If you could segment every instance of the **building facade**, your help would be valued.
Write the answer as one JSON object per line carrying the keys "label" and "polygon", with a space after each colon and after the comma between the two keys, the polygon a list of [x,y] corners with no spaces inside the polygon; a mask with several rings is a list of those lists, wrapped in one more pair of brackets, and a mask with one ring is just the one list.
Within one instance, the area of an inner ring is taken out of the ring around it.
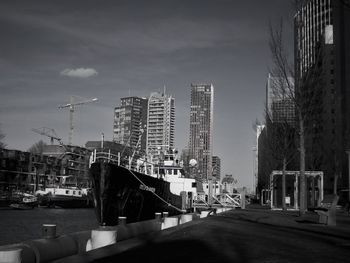
{"label": "building facade", "polygon": [[33,193],[38,190],[43,190],[47,187],[69,186],[82,187],[90,187],[90,183],[88,171],[90,152],[87,148],[69,145],[64,147],[60,145],[45,145],[42,153],[38,154],[18,150],[4,149],[0,149],[0,193],[7,192],[11,192],[17,190]]}
{"label": "building facade", "polygon": [[121,98],[120,106],[116,107],[114,111],[113,139],[114,142],[130,147],[135,148],[139,140],[140,135],[141,139],[138,148],[145,152],[146,148],[146,135],[147,131],[146,127],[147,117],[147,104],[148,100],[146,98],[132,97]]}
{"label": "building facade", "polygon": [[212,168],[213,172],[212,175],[217,181],[221,181],[221,159],[217,156],[212,156]]}
{"label": "building facade", "polygon": [[170,148],[174,148],[175,119],[175,100],[172,96],[164,94],[156,93],[152,93],[149,98],[148,103],[147,131],[147,138],[146,142],[147,146],[147,155],[152,157],[152,161],[156,161],[160,159],[160,153],[165,151]]}
{"label": "building facade", "polygon": [[267,79],[266,88],[266,117],[270,118],[271,122],[276,123],[286,123],[294,125],[295,119],[295,106],[293,98],[294,98],[294,79],[290,76],[287,81],[285,78],[273,76],[269,74]]}
{"label": "building facade", "polygon": [[346,0],[309,0],[304,3],[298,11],[295,17],[295,57],[296,87],[305,100],[304,112],[310,113],[305,117],[306,137],[306,168],[310,170],[320,170],[324,172],[324,193],[332,193],[337,184],[338,192],[349,188],[349,165],[346,152],[350,149],[350,55],[350,2]]}
{"label": "building facade", "polygon": [[190,158],[196,160],[198,164],[199,176],[203,179],[208,179],[212,174],[212,162],[213,140],[213,118],[214,88],[212,84],[191,84],[191,99],[190,122],[190,133],[189,146]]}

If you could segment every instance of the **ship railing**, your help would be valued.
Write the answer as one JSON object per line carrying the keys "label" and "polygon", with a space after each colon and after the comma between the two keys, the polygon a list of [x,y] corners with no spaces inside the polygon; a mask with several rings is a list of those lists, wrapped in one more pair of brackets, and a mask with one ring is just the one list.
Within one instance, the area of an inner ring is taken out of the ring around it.
{"label": "ship railing", "polygon": [[91,153],[90,160],[90,165],[88,166],[91,166],[91,164],[98,161],[102,161],[110,163],[114,163],[120,165],[120,159],[121,161],[120,154],[118,151],[118,155],[110,153],[110,149],[108,152],[102,151],[97,151],[96,149]]}

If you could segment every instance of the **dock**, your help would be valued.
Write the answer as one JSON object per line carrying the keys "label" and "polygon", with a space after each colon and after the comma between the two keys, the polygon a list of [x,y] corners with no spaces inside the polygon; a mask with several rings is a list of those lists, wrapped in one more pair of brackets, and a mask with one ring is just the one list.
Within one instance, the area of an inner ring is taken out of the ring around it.
{"label": "dock", "polygon": [[350,215],[342,210],[337,211],[337,226],[326,226],[318,223],[317,214],[309,212],[303,216],[299,216],[297,211],[274,211],[255,207],[246,209],[235,209],[203,217],[198,217],[177,226],[171,227],[158,231],[147,231],[123,240],[119,240],[114,244],[47,262],[63,263],[96,262],[210,262],[347,262],[350,258]]}

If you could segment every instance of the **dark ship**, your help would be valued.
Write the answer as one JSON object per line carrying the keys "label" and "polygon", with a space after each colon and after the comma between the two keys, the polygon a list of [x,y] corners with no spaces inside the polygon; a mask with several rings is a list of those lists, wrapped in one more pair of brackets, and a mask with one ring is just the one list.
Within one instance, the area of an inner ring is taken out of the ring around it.
{"label": "dark ship", "polygon": [[[192,207],[192,202],[196,195],[196,183],[195,179],[185,178],[183,171],[175,157],[173,152],[164,155],[164,160],[159,166],[146,165],[146,162],[138,160],[136,170],[130,169],[131,165],[127,168],[120,165],[120,160],[113,159],[111,155],[103,152],[97,153],[95,151],[90,170],[90,174],[93,184],[93,190],[94,204],[98,220],[101,225],[112,226],[118,224],[118,217],[126,217],[128,223],[146,220],[154,218],[156,212],[167,212],[171,215],[180,214],[180,213],[190,211]],[[148,170],[151,174],[146,174]]]}

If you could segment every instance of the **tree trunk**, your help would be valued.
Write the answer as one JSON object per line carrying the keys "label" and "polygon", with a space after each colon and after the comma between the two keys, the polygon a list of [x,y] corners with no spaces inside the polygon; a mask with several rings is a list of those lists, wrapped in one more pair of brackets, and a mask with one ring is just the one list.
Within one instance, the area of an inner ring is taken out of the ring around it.
{"label": "tree trunk", "polygon": [[306,185],[305,166],[305,140],[304,127],[304,123],[301,112],[299,111],[298,113],[300,130],[299,134],[300,144],[300,191],[300,210],[299,210],[301,215],[305,214],[307,207]]}
{"label": "tree trunk", "polygon": [[336,195],[337,195],[337,188],[338,176],[339,178],[338,174],[335,174],[334,179],[333,194]]}
{"label": "tree trunk", "polygon": [[285,201],[286,197],[286,165],[287,161],[285,156],[284,155],[283,159],[282,182],[282,207],[283,211],[285,211],[287,210],[286,203],[286,199]]}

